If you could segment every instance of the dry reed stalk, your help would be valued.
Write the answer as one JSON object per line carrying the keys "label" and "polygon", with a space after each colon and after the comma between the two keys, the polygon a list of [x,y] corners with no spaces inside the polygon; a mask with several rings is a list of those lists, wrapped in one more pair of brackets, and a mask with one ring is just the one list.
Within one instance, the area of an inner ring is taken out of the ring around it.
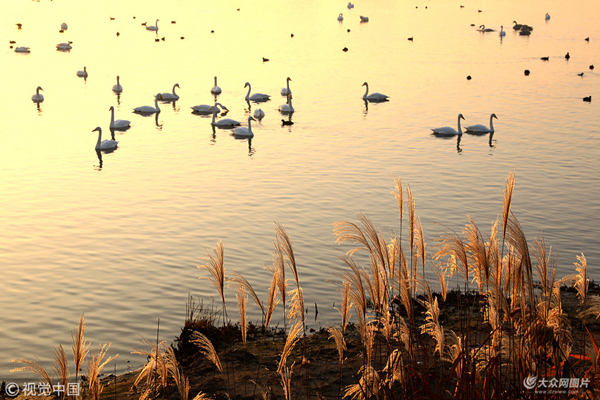
{"label": "dry reed stalk", "polygon": [[[274,263],[273,267],[277,272],[277,287],[282,304],[283,308],[284,331],[286,331],[286,308],[287,286],[287,281],[285,277],[285,262],[283,252],[277,241],[274,241],[274,253],[273,251]],[[273,278],[275,280],[275,273]]]}
{"label": "dry reed stalk", "polygon": [[288,315],[290,321],[293,319],[300,319],[304,327],[305,316],[305,312],[303,292],[302,288],[299,287],[289,292],[289,295],[292,297],[291,302],[291,306]]}
{"label": "dry reed stalk", "polygon": [[52,379],[46,370],[37,362],[32,360],[24,359],[11,359],[10,362],[15,362],[25,364],[25,366],[11,369],[10,372],[16,372],[27,371],[32,372],[36,374],[40,377],[40,382],[49,385],[51,388],[53,384]]}
{"label": "dry reed stalk", "polygon": [[334,307],[340,314],[342,318],[342,331],[346,331],[347,324],[350,318],[351,311],[350,309],[351,305],[350,300],[350,295],[351,285],[349,281],[346,279],[343,281],[341,293],[342,292],[341,308]]}
{"label": "dry reed stalk", "polygon": [[431,336],[435,340],[436,346],[435,344],[434,354],[439,353],[440,357],[443,357],[445,346],[445,335],[443,326],[439,323],[439,316],[440,310],[436,296],[431,302],[431,296],[429,300],[420,300],[421,304],[426,308],[425,317],[425,323],[420,328],[422,334],[425,333]]}
{"label": "dry reed stalk", "polygon": [[302,328],[302,324],[298,321],[291,327],[286,340],[281,356],[278,366],[277,372],[280,373],[286,365],[287,359],[291,353],[295,345],[299,339],[298,336]]}
{"label": "dry reed stalk", "polygon": [[364,333],[362,336],[363,345],[365,350],[365,356],[366,354],[365,363],[366,365],[371,366],[373,362],[374,347],[375,335],[375,329],[372,325],[368,324],[363,327]]}
{"label": "dry reed stalk", "polygon": [[503,238],[507,237],[506,236],[507,224],[510,214],[510,210],[515,182],[515,172],[510,173],[505,182],[505,187],[503,197],[503,214],[502,212],[503,218]]}
{"label": "dry reed stalk", "polygon": [[403,360],[402,353],[396,348],[389,356],[383,371],[386,372],[386,377],[384,383],[388,388],[392,388],[393,384],[397,382],[402,384],[406,378],[404,373],[405,367]]}
{"label": "dry reed stalk", "polygon": [[241,333],[242,335],[242,339],[244,346],[246,345],[247,333],[247,322],[246,315],[248,296],[246,291],[246,287],[243,285],[237,285],[237,291],[236,295],[238,306],[240,318],[239,320]]}
{"label": "dry reed stalk", "polygon": [[327,329],[330,334],[329,339],[334,338],[334,339],[339,356],[339,382],[338,398],[340,394],[342,389],[342,372],[343,360],[344,360],[343,356],[344,352],[347,348],[342,332],[338,329],[334,327],[331,327]]}
{"label": "dry reed stalk", "polygon": [[230,277],[230,281],[244,286],[245,290],[259,308],[260,308],[263,318],[265,317],[265,310],[263,305],[258,296],[254,290],[251,284],[240,274],[234,271]]}
{"label": "dry reed stalk", "polygon": [[295,256],[289,235],[287,233],[281,224],[277,223],[276,226],[276,244],[287,257],[287,263],[294,276],[297,287],[300,287],[298,273]]}
{"label": "dry reed stalk", "polygon": [[447,298],[447,293],[448,283],[447,276],[446,272],[448,267],[445,267],[440,264],[435,263],[434,266],[440,287],[440,292],[442,296],[443,301],[445,302]]}
{"label": "dry reed stalk", "polygon": [[353,400],[355,399],[360,400],[365,400],[373,398],[377,399],[381,398],[380,396],[381,380],[376,370],[371,365],[364,365],[359,371],[360,378],[358,382],[354,384],[346,386],[346,390],[343,398],[349,397]]}
{"label": "dry reed stalk", "polygon": [[[145,378],[147,387],[151,390],[158,390],[167,386],[168,375],[169,369],[164,355],[165,351],[161,351],[161,348],[166,348],[170,346],[164,341],[157,343],[144,339],[142,341],[148,348],[148,350],[137,350],[132,352],[132,354],[141,354],[147,356],[148,361],[140,371],[134,383],[136,385]],[[154,374],[156,374],[156,381],[152,382]]]}
{"label": "dry reed stalk", "polygon": [[214,256],[209,253],[207,249],[206,251],[208,258],[203,258],[201,259],[207,261],[207,264],[198,266],[198,268],[207,270],[209,277],[201,277],[198,279],[209,279],[217,290],[221,298],[223,306],[223,326],[225,326],[227,317],[225,297],[225,291],[224,293],[226,277],[225,274],[226,273],[224,263],[224,247],[222,241],[219,241],[213,251],[214,252]]}
{"label": "dry reed stalk", "polygon": [[212,398],[208,395],[200,391],[193,399],[194,400],[211,400]]}
{"label": "dry reed stalk", "polygon": [[212,343],[206,336],[201,333],[196,331],[191,335],[191,341],[198,346],[200,352],[210,361],[214,364],[221,373],[223,373],[223,368],[217,353]]}
{"label": "dry reed stalk", "polygon": [[88,388],[94,400],[99,400],[103,387],[99,379],[102,369],[111,361],[117,358],[119,354],[109,357],[103,361],[106,354],[109,349],[111,344],[100,345],[98,349],[93,353],[88,361],[87,366]]}
{"label": "dry reed stalk", "polygon": [[183,373],[175,355],[174,350],[172,346],[168,346],[164,353],[164,357],[167,368],[174,381],[176,385],[182,400],[188,400],[189,396],[189,388],[190,390],[189,380]]}
{"label": "dry reed stalk", "polygon": [[74,363],[76,382],[78,382],[78,378],[80,369],[84,362],[89,350],[90,343],[87,343],[84,337],[85,329],[85,324],[84,313],[82,313],[80,319],[78,327],[76,331],[72,331],[71,335],[73,343],[72,346],[72,350],[74,359]]}
{"label": "dry reed stalk", "polygon": [[279,283],[279,269],[274,267],[267,267],[272,273],[272,279],[270,284],[267,302],[267,306],[265,314],[265,332],[268,327],[273,314],[276,307],[280,300],[276,298],[276,294]]}
{"label": "dry reed stalk", "polygon": [[514,215],[511,215],[508,219],[506,231],[506,239],[509,244],[514,247],[521,261],[516,272],[518,288],[516,289],[522,291],[523,299],[529,302],[528,306],[532,309],[534,308],[533,302],[534,298],[533,293],[533,287],[532,264],[526,236],[520,224]]}
{"label": "dry reed stalk", "polygon": [[[62,387],[67,388],[69,380],[69,372],[66,354],[61,344],[59,344],[59,347],[54,349],[54,359],[55,359],[53,368],[57,375],[59,383]],[[66,391],[64,391],[61,396],[63,400],[66,395]]]}
{"label": "dry reed stalk", "polygon": [[574,263],[577,272],[574,284],[574,286],[581,301],[582,306],[585,306],[587,298],[588,291],[589,285],[589,280],[587,277],[587,261],[583,253],[580,255],[582,256],[576,255],[578,262]]}
{"label": "dry reed stalk", "polygon": [[469,222],[465,227],[464,234],[467,241],[465,248],[469,258],[472,260],[470,269],[472,270],[473,276],[477,283],[479,289],[481,292],[489,278],[490,272],[490,266],[488,260],[488,253],[484,239],[474,221],[469,216]]}
{"label": "dry reed stalk", "polygon": [[452,234],[442,234],[438,240],[441,243],[434,255],[434,259],[438,259],[446,256],[450,256],[454,265],[457,266],[454,269],[459,271],[462,275],[468,288],[469,276],[469,268],[468,253],[465,244],[457,234],[453,232]]}
{"label": "dry reed stalk", "polygon": [[278,370],[278,372],[281,378],[282,388],[283,386],[284,396],[285,400],[290,400],[292,399],[291,388],[291,379],[293,372],[293,364],[291,367],[283,366],[282,370]]}

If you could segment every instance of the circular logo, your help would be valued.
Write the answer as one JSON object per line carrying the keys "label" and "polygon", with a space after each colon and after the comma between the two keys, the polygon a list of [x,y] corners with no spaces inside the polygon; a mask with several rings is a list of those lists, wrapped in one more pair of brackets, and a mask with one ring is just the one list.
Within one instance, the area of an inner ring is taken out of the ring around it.
{"label": "circular logo", "polygon": [[5,392],[8,396],[13,397],[17,396],[19,394],[20,388],[18,384],[14,382],[9,382],[11,383],[6,384],[5,388]]}
{"label": "circular logo", "polygon": [[523,384],[525,388],[529,390],[535,388],[536,386],[537,380],[537,376],[529,376],[523,380]]}

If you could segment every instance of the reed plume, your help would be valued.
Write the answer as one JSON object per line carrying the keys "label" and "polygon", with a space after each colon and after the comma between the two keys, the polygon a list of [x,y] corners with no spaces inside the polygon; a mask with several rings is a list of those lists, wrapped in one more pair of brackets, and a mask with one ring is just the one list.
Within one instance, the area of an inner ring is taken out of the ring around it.
{"label": "reed plume", "polygon": [[174,350],[172,346],[168,346],[164,354],[165,363],[167,368],[175,383],[180,395],[183,400],[188,400],[190,387],[189,380],[183,373],[175,355]]}
{"label": "reed plume", "polygon": [[346,279],[344,279],[341,292],[342,292],[341,308],[333,307],[340,313],[342,320],[342,331],[345,332],[350,316],[352,303],[350,303],[350,294],[351,286],[350,282]]}
{"label": "reed plume", "polygon": [[157,343],[144,339],[142,341],[148,348],[148,350],[136,350],[131,353],[136,354],[141,354],[147,356],[148,361],[140,371],[134,383],[136,385],[145,378],[147,387],[152,391],[167,387],[169,370],[165,356],[165,350],[160,350],[170,346],[164,341]]}
{"label": "reed plume", "polygon": [[254,290],[252,286],[247,280],[247,279],[237,272],[233,271],[230,278],[229,278],[231,282],[241,285],[245,288],[245,292],[251,297],[260,310],[264,320],[265,316],[265,310],[263,305],[258,296]]}
{"label": "reed plume", "polygon": [[192,399],[195,400],[211,400],[212,398],[208,395],[201,391]]}
{"label": "reed plume", "polygon": [[206,336],[201,333],[196,331],[191,335],[191,341],[198,346],[200,352],[210,361],[214,364],[221,373],[223,373],[223,368],[217,353],[212,343]]}
{"label": "reed plume", "polygon": [[301,287],[292,290],[289,294],[292,296],[291,303],[292,304],[288,314],[288,318],[291,319],[297,318],[301,320],[304,326],[305,316],[305,312],[303,291]]}
{"label": "reed plume", "polygon": [[224,256],[224,247],[222,241],[219,241],[213,251],[215,256],[212,255],[206,250],[208,258],[201,258],[208,263],[201,265],[197,268],[204,269],[208,272],[209,276],[198,278],[201,279],[209,279],[217,290],[221,298],[223,307],[223,327],[226,323],[227,314],[226,310],[225,293],[224,293],[226,277],[225,275]]}
{"label": "reed plume", "polygon": [[26,359],[11,359],[10,362],[14,362],[18,363],[25,364],[25,366],[11,369],[10,373],[15,372],[28,371],[37,374],[40,378],[41,383],[49,385],[49,387],[52,387],[52,379],[47,371],[37,362],[32,360]]}
{"label": "reed plume", "polygon": [[[69,372],[66,354],[61,344],[59,344],[59,347],[54,349],[54,359],[55,359],[53,368],[57,375],[59,383],[62,387],[67,388],[69,380]],[[64,391],[61,396],[63,400],[67,393]]]}
{"label": "reed plume", "polygon": [[77,330],[71,333],[73,343],[72,346],[72,350],[74,359],[75,377],[77,383],[80,369],[84,362],[89,350],[90,343],[87,342],[84,337],[85,329],[85,324],[84,313],[82,312]]}
{"label": "reed plume", "polygon": [[269,290],[267,301],[267,307],[265,313],[265,322],[264,324],[265,328],[265,332],[268,327],[273,314],[276,307],[280,300],[276,298],[276,294],[280,283],[279,273],[279,269],[274,267],[269,266],[268,268],[272,273],[272,277],[270,285]]}
{"label": "reed plume", "polygon": [[574,263],[576,267],[577,274],[575,280],[574,286],[581,301],[581,304],[585,306],[586,302],[589,285],[589,281],[587,277],[587,261],[583,253],[580,255],[582,256],[576,255],[578,262]]}
{"label": "reed plume", "polygon": [[99,379],[102,369],[111,361],[117,358],[118,354],[107,358],[103,361],[106,354],[110,347],[110,343],[108,344],[100,345],[98,349],[93,353],[88,361],[87,366],[88,388],[94,400],[99,400],[103,387]]}
{"label": "reed plume", "polygon": [[505,186],[503,198],[503,214],[502,212],[503,218],[503,237],[506,237],[507,223],[509,218],[513,192],[515,183],[515,176],[514,172],[510,173],[505,182]]}
{"label": "reed plume", "polygon": [[373,398],[376,399],[382,398],[380,396],[381,380],[376,370],[371,365],[365,365],[359,369],[360,380],[354,384],[346,386],[344,397],[349,397],[353,400],[355,399],[360,400],[365,400]]}
{"label": "reed plume", "polygon": [[291,353],[295,345],[299,339],[298,335],[302,329],[302,325],[300,321],[298,321],[291,327],[286,340],[281,356],[278,366],[277,372],[280,373],[286,367],[286,363],[287,359]]}
{"label": "reed plume", "polygon": [[246,287],[243,285],[237,285],[237,291],[236,295],[238,306],[240,318],[239,317],[240,328],[242,336],[242,340],[245,347],[246,344],[247,334],[247,324],[246,315],[248,296],[246,291]]}

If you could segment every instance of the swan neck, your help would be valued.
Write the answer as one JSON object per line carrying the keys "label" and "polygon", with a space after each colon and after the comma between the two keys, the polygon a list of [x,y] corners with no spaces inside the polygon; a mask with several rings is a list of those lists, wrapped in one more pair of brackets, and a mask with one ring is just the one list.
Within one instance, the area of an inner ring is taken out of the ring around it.
{"label": "swan neck", "polygon": [[363,97],[364,98],[366,98],[368,96],[369,88],[368,84],[366,83],[365,82],[366,89],[365,93]]}
{"label": "swan neck", "polygon": [[114,124],[114,109],[111,109],[111,128]]}
{"label": "swan neck", "polygon": [[176,95],[175,91],[176,89],[176,85],[174,85],[172,89],[172,94],[175,95]]}
{"label": "swan neck", "polygon": [[158,103],[158,96],[156,96],[155,99],[155,107],[158,113],[159,111],[160,113],[160,109]]}
{"label": "swan neck", "polygon": [[490,116],[490,132],[493,133],[494,131],[493,122],[493,118],[494,117]]}
{"label": "swan neck", "polygon": [[96,146],[97,149],[101,147],[101,142],[102,132],[100,128],[98,131],[99,132],[98,134],[98,138]]}
{"label": "swan neck", "polygon": [[249,85],[248,83],[248,91],[246,96],[246,100],[250,97],[251,87],[250,83]]}
{"label": "swan neck", "polygon": [[458,135],[462,135],[461,122],[460,120],[462,119],[459,117],[458,118]]}

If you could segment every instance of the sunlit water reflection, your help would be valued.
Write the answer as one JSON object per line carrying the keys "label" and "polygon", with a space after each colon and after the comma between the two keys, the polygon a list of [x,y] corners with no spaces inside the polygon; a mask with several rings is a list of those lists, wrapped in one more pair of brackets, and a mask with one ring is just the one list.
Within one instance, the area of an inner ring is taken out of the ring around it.
{"label": "sunlit water reflection", "polygon": [[[357,210],[365,211],[386,234],[399,230],[397,208],[392,192],[394,174],[412,189],[431,252],[435,238],[448,229],[460,231],[471,215],[485,233],[501,210],[504,179],[513,170],[518,179],[512,208],[529,236],[544,237],[558,256],[559,277],[572,272],[576,254],[585,252],[593,279],[597,277],[600,242],[596,229],[600,210],[598,110],[599,74],[588,65],[598,63],[600,30],[593,17],[596,3],[532,2],[474,2],[433,4],[387,1],[346,9],[344,4],[261,0],[251,3],[219,2],[79,2],[64,0],[51,2],[4,2],[0,22],[0,36],[32,49],[30,54],[17,54],[7,46],[0,56],[3,71],[1,168],[0,297],[2,306],[0,379],[11,380],[9,359],[38,355],[42,361],[51,359],[53,346],[66,345],[82,311],[88,323],[87,336],[94,344],[112,342],[119,370],[142,362],[129,354],[141,337],[154,337],[157,318],[161,319],[161,338],[171,340],[182,326],[188,293],[210,300],[217,293],[196,267],[219,240],[224,240],[226,268],[242,273],[264,298],[270,277],[264,267],[271,264],[276,221],[287,229],[295,248],[310,319],[317,302],[320,317],[309,326],[318,327],[339,321],[332,304],[340,300],[328,265],[341,265],[331,223],[356,218]],[[190,106],[213,103],[214,75],[223,91],[217,99],[230,110],[226,117],[245,122],[260,107],[266,116],[252,125],[253,140],[235,140],[227,129],[212,129],[210,115],[193,115]],[[464,125],[488,123],[491,112],[498,114],[493,139],[486,135],[444,139],[431,136],[431,127],[456,125],[456,115],[464,113]],[[95,154],[96,125],[109,135],[110,106],[115,106],[115,118],[132,120],[131,129],[114,133],[120,147],[111,153]],[[156,93],[170,92],[176,82],[179,101],[159,104],[162,113],[146,117],[130,113],[135,107],[153,104]],[[279,108],[287,99],[279,94],[289,75],[293,98],[293,125],[282,126]],[[270,102],[246,103],[244,83],[251,82],[253,91],[271,94]],[[391,96],[388,103],[363,103],[365,80],[373,91]],[[534,25],[533,34],[524,38],[511,29],[513,20]],[[478,33],[471,23],[508,31],[502,41],[496,32]],[[37,85],[42,87],[45,101],[36,105],[31,99]],[[73,41],[71,51],[57,52],[56,43]],[[147,31],[141,22],[152,24],[159,18],[159,32]],[[111,92],[118,75],[124,92]],[[85,79],[75,76],[85,66],[89,76]],[[359,23],[359,15],[369,15],[369,23]],[[64,33],[58,32],[63,21],[70,26]],[[258,321],[258,310],[250,308],[252,319]]]}

